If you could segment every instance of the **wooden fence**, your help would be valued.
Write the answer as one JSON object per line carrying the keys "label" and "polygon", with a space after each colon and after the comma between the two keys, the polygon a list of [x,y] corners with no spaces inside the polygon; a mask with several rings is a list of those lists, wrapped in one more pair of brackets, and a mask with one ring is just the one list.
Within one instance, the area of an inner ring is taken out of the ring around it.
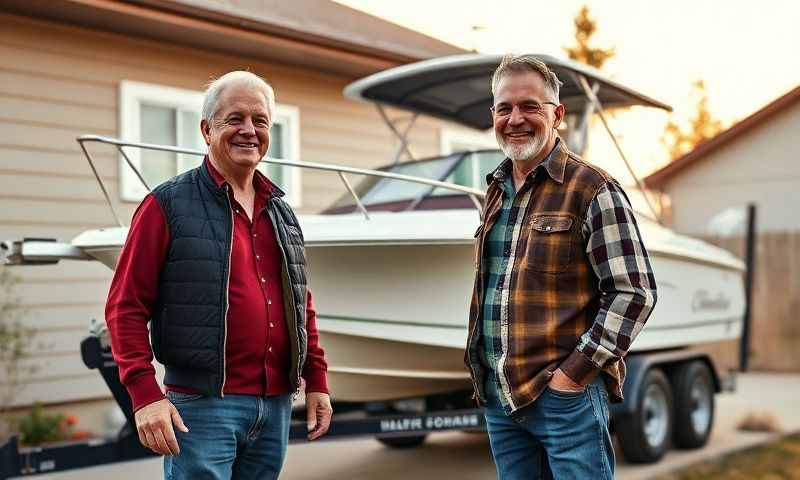
{"label": "wooden fence", "polygon": [[[754,276],[750,351],[750,370],[785,372],[800,372],[800,283],[800,232],[759,233],[756,238],[756,254]],[[704,240],[733,252],[738,257],[744,260],[745,244],[744,238],[721,238],[711,237]],[[723,365],[734,367],[738,361],[738,344],[732,342],[715,346],[714,350]]]}

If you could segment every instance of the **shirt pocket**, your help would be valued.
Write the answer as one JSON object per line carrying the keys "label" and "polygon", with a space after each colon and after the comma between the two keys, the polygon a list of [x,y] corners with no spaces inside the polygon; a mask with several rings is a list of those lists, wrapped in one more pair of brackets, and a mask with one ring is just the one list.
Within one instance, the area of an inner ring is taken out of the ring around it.
{"label": "shirt pocket", "polygon": [[573,216],[565,215],[533,215],[529,224],[529,233],[527,245],[527,267],[533,271],[548,273],[558,273],[567,270],[573,260],[573,226],[575,222]]}

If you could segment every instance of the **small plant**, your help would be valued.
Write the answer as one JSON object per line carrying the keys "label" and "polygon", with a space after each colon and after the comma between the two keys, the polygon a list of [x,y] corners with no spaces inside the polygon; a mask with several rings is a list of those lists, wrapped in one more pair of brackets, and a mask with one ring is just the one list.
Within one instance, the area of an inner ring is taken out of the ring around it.
{"label": "small plant", "polygon": [[36,403],[27,415],[21,418],[16,422],[16,426],[19,432],[19,438],[21,443],[25,445],[32,446],[40,445],[43,443],[61,441],[69,439],[73,437],[73,431],[78,419],[71,415],[67,416],[60,414],[49,414],[45,412],[40,404]]}
{"label": "small plant", "polygon": [[25,365],[22,361],[31,345],[35,332],[30,328],[25,326],[21,321],[27,311],[19,307],[19,300],[15,293],[15,288],[19,280],[6,269],[0,266],[0,380],[0,424],[0,441],[8,436],[12,427],[7,417],[7,410],[13,403],[20,390],[20,380],[25,377],[34,373],[35,367]]}

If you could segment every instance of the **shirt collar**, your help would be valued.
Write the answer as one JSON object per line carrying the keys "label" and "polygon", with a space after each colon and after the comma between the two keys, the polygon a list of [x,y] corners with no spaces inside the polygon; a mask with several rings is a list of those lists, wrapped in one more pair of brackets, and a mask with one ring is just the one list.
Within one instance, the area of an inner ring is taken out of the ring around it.
{"label": "shirt collar", "polygon": [[206,155],[203,162],[207,170],[211,176],[214,182],[218,188],[222,188],[227,183],[224,178],[213,165],[208,156]]}
{"label": "shirt collar", "polygon": [[[531,171],[528,176],[532,176],[537,169],[543,168],[553,180],[560,184],[564,182],[564,176],[568,154],[567,150],[560,138],[557,137],[554,147],[544,160]],[[512,161],[507,157],[495,170],[487,175],[487,183],[494,181],[503,182],[507,176],[510,176],[512,167]]]}
{"label": "shirt collar", "polygon": [[[285,193],[268,179],[263,173],[256,169],[253,180],[253,185],[257,195],[274,196],[281,196]],[[207,154],[204,159],[204,164],[212,178],[218,188],[221,188],[228,183],[219,171],[214,166]]]}

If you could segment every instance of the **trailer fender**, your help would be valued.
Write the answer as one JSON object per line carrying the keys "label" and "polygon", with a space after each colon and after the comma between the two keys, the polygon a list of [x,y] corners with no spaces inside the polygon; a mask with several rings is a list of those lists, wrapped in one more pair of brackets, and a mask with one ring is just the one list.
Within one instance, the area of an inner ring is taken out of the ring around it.
{"label": "trailer fender", "polygon": [[714,363],[707,353],[692,349],[678,349],[665,351],[629,354],[625,359],[627,369],[626,376],[623,386],[624,398],[623,402],[611,404],[609,409],[613,416],[634,414],[641,392],[640,385],[646,373],[649,369],[657,366],[662,367],[669,376],[669,368],[677,364],[692,360],[701,360],[707,363],[711,370],[714,382],[715,393],[719,393],[723,388],[721,377]]}

